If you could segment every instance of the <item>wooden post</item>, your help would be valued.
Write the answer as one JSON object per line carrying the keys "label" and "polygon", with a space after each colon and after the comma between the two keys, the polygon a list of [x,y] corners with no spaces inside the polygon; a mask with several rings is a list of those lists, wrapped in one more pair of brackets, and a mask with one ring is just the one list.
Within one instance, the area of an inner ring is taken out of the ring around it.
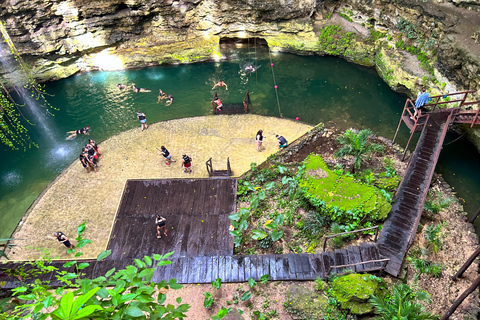
{"label": "wooden post", "polygon": [[212,102],[212,106],[213,114],[217,114],[217,113],[216,110],[217,112],[216,103],[214,102],[217,98],[217,92],[215,92],[213,98]]}
{"label": "wooden post", "polygon": [[457,278],[462,276],[463,274],[480,253],[480,245],[475,251],[466,261],[459,270],[452,278],[452,280],[456,280]]}
{"label": "wooden post", "polygon": [[478,107],[474,117],[473,119],[470,127],[473,127],[479,115],[480,109],[480,100],[478,106]]}
{"label": "wooden post", "polygon": [[396,132],[393,139],[392,144],[394,144],[399,130],[401,126],[401,124],[403,120],[403,116],[405,113],[408,103],[408,99],[409,100],[408,98],[405,104],[404,108],[400,117],[400,120],[398,125],[397,128]]}
{"label": "wooden post", "polygon": [[473,223],[480,214],[480,207],[477,211],[477,212],[474,217],[470,219],[469,223]]}
{"label": "wooden post", "polygon": [[450,308],[442,317],[440,320],[447,320],[455,311],[460,305],[466,297],[472,293],[480,284],[480,276],[475,279],[475,280],[469,288],[463,292]]}

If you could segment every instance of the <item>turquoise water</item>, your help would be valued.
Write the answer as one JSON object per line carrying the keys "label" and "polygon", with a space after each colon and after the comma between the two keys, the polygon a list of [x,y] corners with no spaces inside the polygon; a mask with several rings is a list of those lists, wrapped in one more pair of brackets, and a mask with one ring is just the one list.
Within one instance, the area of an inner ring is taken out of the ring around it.
{"label": "turquoise water", "polygon": [[[312,124],[323,122],[342,128],[369,128],[379,135],[392,138],[396,129],[406,96],[394,92],[381,80],[373,69],[356,66],[338,58],[311,56],[300,56],[283,53],[272,54],[271,61],[268,52],[257,51],[255,56],[251,50],[241,51],[224,51],[228,57],[227,61],[156,67],[147,69],[112,72],[93,72],[46,84],[46,91],[54,96],[49,97],[49,102],[59,110],[54,112],[55,116],[44,116],[42,120],[45,126],[30,127],[31,135],[40,148],[26,151],[13,151],[0,146],[0,216],[2,223],[0,230],[0,238],[8,237],[32,202],[50,181],[76,158],[87,139],[84,135],[70,141],[65,141],[66,131],[78,129],[87,125],[92,128],[90,137],[99,142],[118,133],[139,125],[136,115],[137,110],[144,112],[149,123],[178,118],[206,115],[211,114],[212,85],[219,80],[224,80],[228,85],[229,91],[218,87],[217,92],[223,103],[240,102],[249,89],[253,106],[250,111],[256,114],[294,118]],[[467,208],[473,212],[480,203],[478,196],[480,172],[476,165],[480,157],[474,147],[461,139],[444,148],[438,168],[466,201]],[[131,90],[119,91],[117,83],[133,84],[153,91],[149,93],[135,93]],[[171,106],[156,103],[159,88],[176,99]],[[248,62],[260,66],[257,73],[246,74],[240,71]],[[403,126],[398,142],[405,145],[408,131]],[[469,152],[465,158],[457,159],[460,148]],[[278,101],[270,62],[274,64],[275,81],[278,86]]]}

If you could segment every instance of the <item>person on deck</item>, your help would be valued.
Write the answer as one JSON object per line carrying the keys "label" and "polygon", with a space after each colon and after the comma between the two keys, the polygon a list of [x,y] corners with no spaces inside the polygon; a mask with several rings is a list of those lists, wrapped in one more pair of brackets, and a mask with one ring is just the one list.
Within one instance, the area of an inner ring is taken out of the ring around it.
{"label": "person on deck", "polygon": [[217,87],[225,87],[226,89],[227,90],[228,90],[228,86],[227,85],[224,81],[221,80],[215,84],[212,88],[212,90]]}
{"label": "person on deck", "polygon": [[424,87],[422,89],[421,93],[420,91],[415,102],[415,108],[414,117],[415,119],[419,116],[417,115],[421,115],[421,108],[428,102],[429,98],[429,94]]}
{"label": "person on deck", "polygon": [[66,235],[61,232],[55,232],[54,235],[54,237],[56,237],[58,241],[62,243],[69,249],[74,249],[75,247],[69,240]]}
{"label": "person on deck", "polygon": [[91,172],[89,170],[89,163],[85,154],[83,153],[79,155],[79,159],[82,164],[83,167],[85,168],[87,173]]}
{"label": "person on deck", "polygon": [[102,156],[101,155],[100,151],[99,153],[99,148],[95,141],[93,139],[89,139],[89,145],[93,147],[96,152],[98,157]]}
{"label": "person on deck", "polygon": [[146,122],[146,118],[145,114],[139,111],[137,111],[137,117],[139,120],[141,124],[142,131],[147,129],[148,127],[147,123]]}
{"label": "person on deck", "polygon": [[76,137],[76,136],[80,134],[89,135],[89,133],[90,127],[88,126],[83,128],[82,128],[78,130],[70,131],[69,131],[66,133],[70,135],[65,139],[67,140],[71,140]]}
{"label": "person on deck", "polygon": [[157,238],[161,239],[161,230],[163,230],[165,236],[167,236],[166,222],[166,218],[157,214],[156,216],[155,223],[157,227]]}
{"label": "person on deck", "polygon": [[276,135],[276,137],[278,141],[279,149],[282,148],[284,148],[288,145],[288,141],[282,136]]}
{"label": "person on deck", "polygon": [[259,152],[263,149],[265,149],[262,147],[263,141],[263,130],[259,130],[256,135],[257,149],[258,153]]}
{"label": "person on deck", "polygon": [[157,103],[158,103],[162,100],[166,98],[167,98],[167,94],[160,89],[159,90],[158,99]]}
{"label": "person on deck", "polygon": [[172,104],[174,100],[174,97],[170,94],[167,99],[166,104],[166,106],[168,106]]}
{"label": "person on deck", "polygon": [[177,161],[173,160],[171,155],[167,149],[163,146],[161,146],[161,152],[157,147],[157,153],[165,158],[166,164],[166,165],[170,165],[170,160],[171,162],[175,162]]}
{"label": "person on deck", "polygon": [[223,106],[222,102],[221,101],[217,96],[215,100],[214,101],[214,102],[216,105],[217,110],[220,111],[222,110]]}
{"label": "person on deck", "polygon": [[185,154],[183,154],[182,157],[182,165],[185,169],[184,172],[190,174],[192,172],[191,165],[192,158]]}

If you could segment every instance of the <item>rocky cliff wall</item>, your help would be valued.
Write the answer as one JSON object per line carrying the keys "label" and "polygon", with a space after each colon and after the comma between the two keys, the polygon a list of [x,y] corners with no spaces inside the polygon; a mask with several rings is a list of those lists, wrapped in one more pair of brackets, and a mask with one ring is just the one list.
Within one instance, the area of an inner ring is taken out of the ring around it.
{"label": "rocky cliff wall", "polygon": [[270,46],[293,52],[337,55],[353,62],[376,67],[379,73],[393,89],[413,95],[425,84],[434,93],[467,89],[478,90],[476,96],[480,99],[480,46],[478,39],[480,31],[479,1],[427,2],[412,0],[348,0],[344,1],[290,0],[179,0],[101,0],[0,0],[0,18],[17,48],[37,79],[44,81],[67,77],[78,72],[101,69],[105,70],[148,66],[166,63],[184,63],[212,59],[222,59],[218,41],[223,37],[251,37],[264,38]]}

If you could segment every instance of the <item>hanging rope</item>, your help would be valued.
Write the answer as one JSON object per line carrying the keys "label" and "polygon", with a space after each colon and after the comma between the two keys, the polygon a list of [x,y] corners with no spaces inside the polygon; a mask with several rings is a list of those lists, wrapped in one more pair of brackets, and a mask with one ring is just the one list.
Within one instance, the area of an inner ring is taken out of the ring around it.
{"label": "hanging rope", "polygon": [[461,136],[452,141],[448,143],[443,145],[444,146],[446,146],[455,142],[461,138],[467,133],[465,131]]}
{"label": "hanging rope", "polygon": [[271,53],[269,45],[268,47],[267,45],[269,53],[270,63],[272,74],[276,96],[279,113],[280,117],[283,117],[283,115],[281,111],[279,100],[278,91],[278,85],[277,87],[274,71],[274,64],[272,61]]}

